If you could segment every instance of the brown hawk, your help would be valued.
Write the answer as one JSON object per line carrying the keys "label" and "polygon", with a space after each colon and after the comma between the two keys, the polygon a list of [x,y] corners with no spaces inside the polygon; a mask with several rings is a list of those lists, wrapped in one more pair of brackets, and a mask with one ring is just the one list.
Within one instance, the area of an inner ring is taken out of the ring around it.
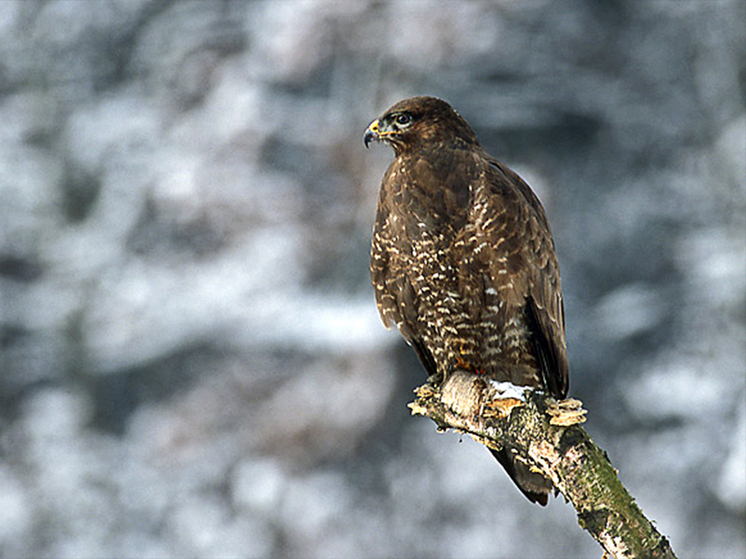
{"label": "brown hawk", "polygon": [[[536,195],[517,174],[485,152],[468,123],[445,101],[431,97],[414,97],[397,103],[369,125],[363,138],[366,148],[371,141],[386,142],[396,153],[382,180],[372,244],[370,270],[379,312],[387,328],[395,324],[406,341],[413,347],[431,379],[440,383],[454,368],[465,369],[492,380],[544,390],[561,400],[568,392],[568,367],[563,306],[558,264],[547,217]],[[532,501],[545,505],[552,483],[517,460],[509,448],[491,450],[523,493]]]}

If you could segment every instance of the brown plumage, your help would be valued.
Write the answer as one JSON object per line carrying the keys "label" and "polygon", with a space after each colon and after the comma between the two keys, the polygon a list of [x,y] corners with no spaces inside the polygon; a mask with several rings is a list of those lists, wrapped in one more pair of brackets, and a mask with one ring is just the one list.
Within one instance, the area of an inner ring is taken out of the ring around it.
{"label": "brown plumage", "polygon": [[[364,135],[365,147],[373,140],[388,143],[396,156],[383,177],[372,244],[370,271],[379,312],[387,328],[395,324],[406,341],[412,345],[430,377],[438,383],[455,367],[470,370],[493,380],[542,389],[561,399],[568,391],[568,369],[563,306],[558,265],[548,221],[538,198],[517,174],[484,152],[470,126],[447,102],[431,97],[417,97],[400,101],[371,123]],[[531,502],[546,504],[552,482],[529,470],[507,449],[492,452]]]}

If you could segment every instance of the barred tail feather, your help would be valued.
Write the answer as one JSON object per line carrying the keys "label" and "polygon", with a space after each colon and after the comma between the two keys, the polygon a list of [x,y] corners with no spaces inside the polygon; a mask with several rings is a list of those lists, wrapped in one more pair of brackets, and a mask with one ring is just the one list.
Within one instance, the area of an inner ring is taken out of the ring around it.
{"label": "barred tail feather", "polygon": [[507,447],[498,451],[489,449],[496,459],[503,467],[521,492],[533,503],[537,503],[543,506],[547,504],[549,496],[553,489],[553,485],[551,481],[540,474],[530,470],[528,466],[517,460],[511,451]]}

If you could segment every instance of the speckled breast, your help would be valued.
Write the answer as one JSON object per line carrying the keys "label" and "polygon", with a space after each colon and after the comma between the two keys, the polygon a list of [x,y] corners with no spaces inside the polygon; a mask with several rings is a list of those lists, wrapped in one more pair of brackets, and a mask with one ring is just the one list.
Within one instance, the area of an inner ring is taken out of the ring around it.
{"label": "speckled breast", "polygon": [[509,381],[515,384],[535,386],[540,385],[537,362],[531,350],[528,330],[522,308],[518,305],[510,305],[500,295],[500,289],[491,285],[488,265],[475,258],[478,242],[472,235],[439,236],[423,231],[410,241],[410,251],[403,251],[408,261],[404,267],[416,294],[418,329],[425,344],[435,358],[440,376],[455,368],[462,368],[483,374],[498,381]]}

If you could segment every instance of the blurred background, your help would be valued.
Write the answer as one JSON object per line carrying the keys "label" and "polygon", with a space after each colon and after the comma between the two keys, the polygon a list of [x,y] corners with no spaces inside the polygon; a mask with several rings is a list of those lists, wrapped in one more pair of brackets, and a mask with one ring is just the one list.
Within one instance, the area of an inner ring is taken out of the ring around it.
{"label": "blurred background", "polygon": [[445,98],[472,124],[486,149],[525,177],[546,205],[564,277],[572,393],[589,409],[588,432],[608,453],[626,486],[682,558],[744,558],[746,546],[746,4],[738,0],[437,2],[433,1],[4,1],[0,6],[0,557],[506,557],[599,558],[601,548],[577,525],[573,508],[559,499],[544,509],[525,501],[487,451],[468,438],[438,434],[431,420],[410,417],[406,405],[425,376],[409,347],[379,322],[366,267],[379,182],[393,154],[381,146],[365,151],[361,138],[367,123],[400,98],[427,93]]}

